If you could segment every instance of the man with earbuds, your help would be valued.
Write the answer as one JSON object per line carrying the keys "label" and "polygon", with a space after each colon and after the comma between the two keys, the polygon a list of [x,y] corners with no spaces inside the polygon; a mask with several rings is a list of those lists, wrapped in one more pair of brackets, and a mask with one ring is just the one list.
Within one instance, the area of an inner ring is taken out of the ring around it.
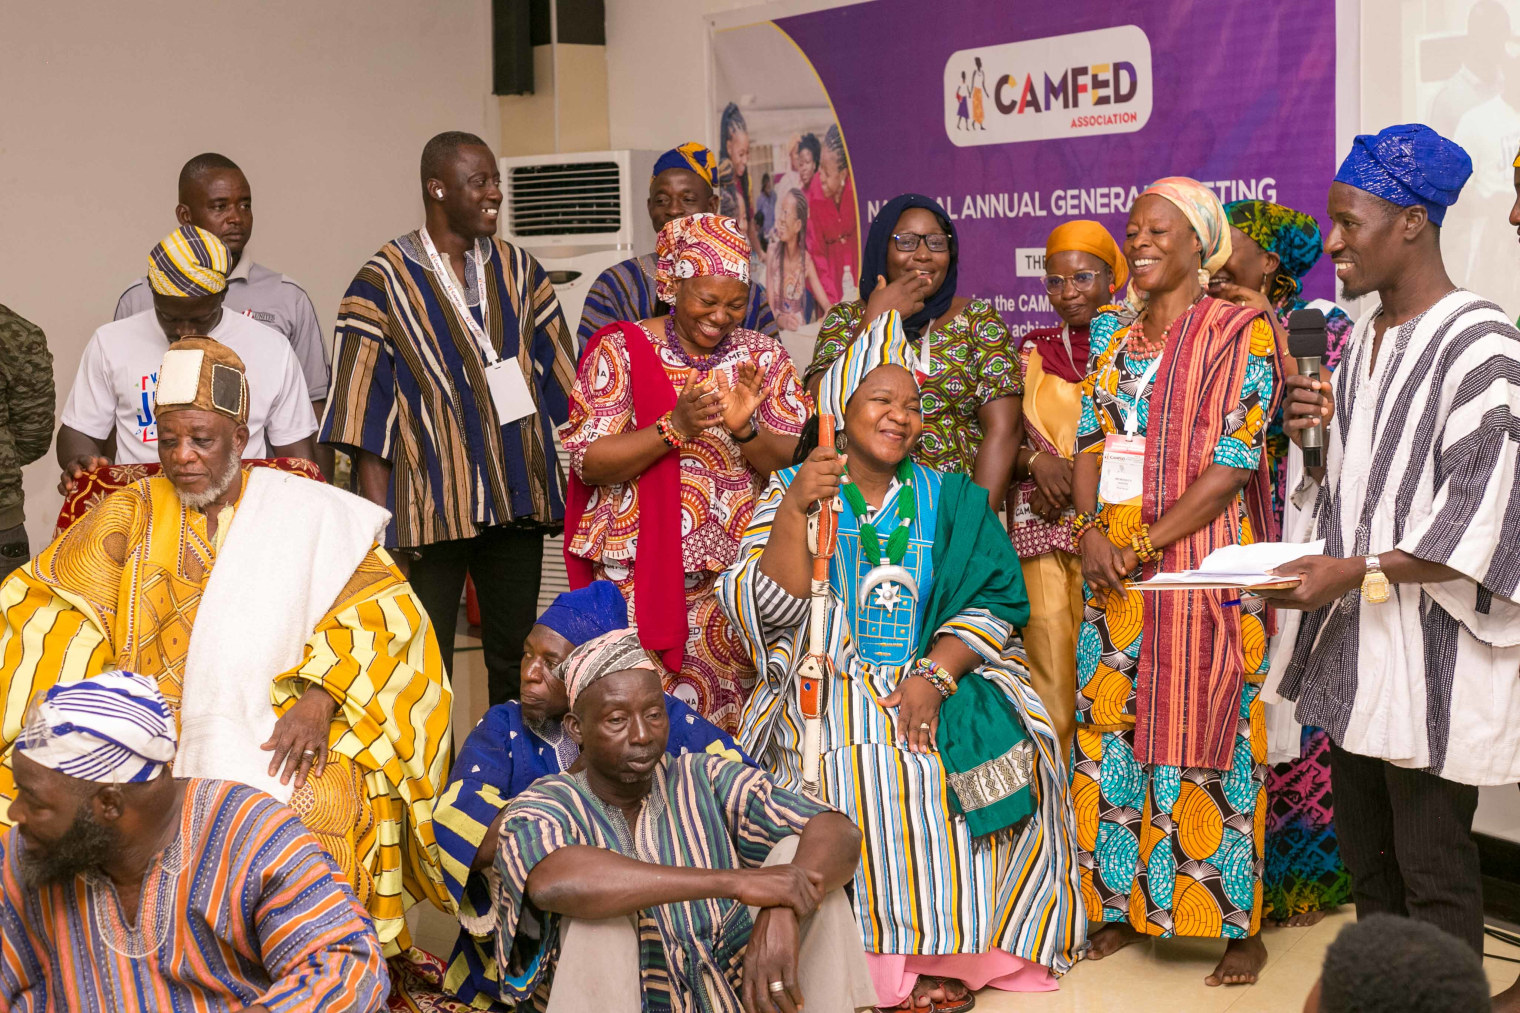
{"label": "man with earbuds", "polygon": [[544,268],[526,252],[494,237],[503,198],[496,158],[479,136],[452,130],[432,138],[422,151],[421,178],[426,225],[388,243],[362,266],[341,303],[336,329],[335,380],[319,440],[354,455],[361,495],[393,511],[384,544],[404,569],[433,621],[446,667],[451,665],[459,602],[467,574],[472,577],[478,594],[491,705],[518,696],[520,647],[536,619],[543,535],[563,527],[565,481],[554,452],[554,429],[566,421],[575,371],[571,339]]}

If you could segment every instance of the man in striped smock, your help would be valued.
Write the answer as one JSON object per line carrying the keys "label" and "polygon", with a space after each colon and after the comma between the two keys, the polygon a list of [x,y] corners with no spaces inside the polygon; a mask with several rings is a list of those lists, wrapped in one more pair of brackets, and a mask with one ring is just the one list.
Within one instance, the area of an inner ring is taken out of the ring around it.
{"label": "man in striped smock", "polygon": [[842,890],[857,865],[861,834],[840,812],[776,786],[766,773],[705,751],[667,757],[668,720],[659,664],[631,630],[617,630],[580,645],[561,666],[571,709],[565,728],[582,749],[578,771],[544,777],[510,803],[500,835],[491,900],[501,999],[525,1010],[544,1010],[553,990],[553,1009],[567,1013],[732,1013],[807,1008],[838,1013],[875,1006],[875,1001],[851,907]]}
{"label": "man in striped smock", "polygon": [[[1296,719],[1328,731],[1337,831],[1359,917],[1383,911],[1431,922],[1483,952],[1484,922],[1479,853],[1470,833],[1481,786],[1520,781],[1520,580],[1516,527],[1520,512],[1520,336],[1499,307],[1453,285],[1442,263],[1438,226],[1473,169],[1465,151],[1417,123],[1357,137],[1329,192],[1330,231],[1325,244],[1349,299],[1376,293],[1380,303],[1356,323],[1330,386],[1305,376],[1289,377],[1284,427],[1296,441],[1310,428],[1324,428],[1324,467],[1310,468],[1295,495],[1312,515],[1310,538],[1324,539],[1324,551],[1278,568],[1302,582],[1274,599],[1289,611],[1267,689],[1296,702]],[[1520,990],[1510,990],[1494,1009],[1520,1009]]]}
{"label": "man in striped smock", "polygon": [[16,824],[0,840],[0,1008],[32,1013],[65,1008],[123,1013],[322,1010],[326,1013],[369,1013],[380,1008],[389,980],[379,941],[351,891],[334,877],[331,861],[293,813],[263,792],[226,781],[174,778],[168,766],[176,752],[175,715],[151,679],[126,672],[111,672],[46,691],[31,707],[13,759],[19,793],[10,810]]}

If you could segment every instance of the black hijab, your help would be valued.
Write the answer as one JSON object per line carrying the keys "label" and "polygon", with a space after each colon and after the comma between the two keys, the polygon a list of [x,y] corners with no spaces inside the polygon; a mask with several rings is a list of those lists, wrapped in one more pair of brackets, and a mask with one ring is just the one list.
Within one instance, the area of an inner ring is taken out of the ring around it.
{"label": "black hijab", "polygon": [[887,276],[887,255],[898,220],[906,210],[918,208],[925,209],[936,215],[950,237],[949,264],[945,277],[939,289],[929,297],[920,311],[902,321],[911,338],[917,338],[929,322],[944,315],[951,305],[956,294],[958,259],[958,242],[954,224],[941,206],[933,200],[922,195],[909,193],[898,196],[881,208],[873,220],[865,243],[862,275],[859,286],[861,300],[865,303],[876,286],[878,276]]}

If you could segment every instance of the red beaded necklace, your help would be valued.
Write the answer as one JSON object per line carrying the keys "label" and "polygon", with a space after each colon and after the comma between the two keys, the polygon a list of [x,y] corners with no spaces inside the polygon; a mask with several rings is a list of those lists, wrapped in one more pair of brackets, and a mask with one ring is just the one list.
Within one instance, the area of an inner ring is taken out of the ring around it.
{"label": "red beaded necklace", "polygon": [[1131,359],[1150,360],[1162,352],[1171,333],[1181,323],[1184,329],[1199,301],[1195,299],[1186,311],[1174,320],[1163,332],[1159,340],[1153,342],[1147,339],[1139,317],[1131,324],[1125,344],[1125,351]]}

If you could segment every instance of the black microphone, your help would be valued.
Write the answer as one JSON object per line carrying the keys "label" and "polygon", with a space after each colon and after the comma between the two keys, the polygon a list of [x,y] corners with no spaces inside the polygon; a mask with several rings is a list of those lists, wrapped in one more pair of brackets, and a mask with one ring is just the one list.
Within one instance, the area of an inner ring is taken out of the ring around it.
{"label": "black microphone", "polygon": [[[1319,377],[1322,361],[1327,349],[1327,334],[1324,314],[1319,309],[1303,308],[1292,312],[1289,317],[1288,352],[1296,361],[1299,374],[1315,378]],[[1306,469],[1324,467],[1324,426],[1321,418],[1320,424],[1302,430],[1300,444]]]}

